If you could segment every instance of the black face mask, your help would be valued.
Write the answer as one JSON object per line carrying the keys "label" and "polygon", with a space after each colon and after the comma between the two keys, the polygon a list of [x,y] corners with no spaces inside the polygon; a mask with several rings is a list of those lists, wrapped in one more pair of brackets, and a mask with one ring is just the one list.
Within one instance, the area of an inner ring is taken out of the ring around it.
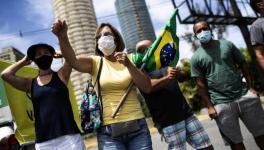
{"label": "black face mask", "polygon": [[40,69],[45,70],[49,69],[51,65],[53,58],[52,56],[44,55],[42,55],[42,56],[34,60],[36,61],[34,61]]}

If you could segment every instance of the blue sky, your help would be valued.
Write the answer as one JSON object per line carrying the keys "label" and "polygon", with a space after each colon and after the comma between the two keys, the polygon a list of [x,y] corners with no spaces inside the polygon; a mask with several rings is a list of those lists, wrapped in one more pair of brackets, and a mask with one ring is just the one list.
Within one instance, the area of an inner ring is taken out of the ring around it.
{"label": "blue sky", "polygon": [[[57,42],[55,38],[49,30],[50,27],[53,22],[53,18],[52,7],[50,0],[42,0],[47,3],[43,4],[37,4],[38,0],[2,0],[0,7],[0,48],[11,46],[16,48],[25,53],[27,48],[32,44],[41,42],[45,42],[55,46]],[[41,30],[39,29],[48,29],[44,32],[39,32],[31,33],[31,31]],[[22,32],[22,36],[19,35],[19,32]]]}
{"label": "blue sky", "polygon": [[[5,47],[12,46],[16,48],[25,53],[28,47],[33,44],[43,42],[47,43],[53,46],[58,49],[58,42],[56,38],[50,31],[51,26],[54,21],[54,17],[52,5],[52,0],[1,0],[0,11],[0,49]],[[149,11],[156,35],[159,35],[164,25],[170,16],[173,10],[173,7],[170,0],[146,0]],[[120,31],[120,27],[116,15],[109,17],[103,17],[106,16],[111,15],[116,13],[114,5],[115,0],[93,0],[98,23],[105,22],[109,22],[116,26]],[[228,28],[228,34],[224,34],[224,38],[225,38],[234,42],[236,46],[241,47],[245,47],[245,44],[241,35],[237,27],[232,27],[232,26]],[[189,44],[182,40],[180,40],[180,58],[190,58],[192,54]],[[178,21],[178,26],[177,31],[179,36],[183,35],[186,32],[192,32],[192,25],[181,25]],[[22,35],[18,33],[22,33]]]}

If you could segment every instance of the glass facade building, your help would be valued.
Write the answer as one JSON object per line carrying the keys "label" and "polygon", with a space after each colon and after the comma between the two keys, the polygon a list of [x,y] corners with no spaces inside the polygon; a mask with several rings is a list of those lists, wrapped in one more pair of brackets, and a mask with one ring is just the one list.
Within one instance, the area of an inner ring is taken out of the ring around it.
{"label": "glass facade building", "polygon": [[146,5],[145,0],[115,0],[115,5],[118,17],[121,27],[121,29],[128,52],[133,52],[135,48],[136,43],[139,41],[147,39],[154,41],[156,37],[150,17],[147,6]]}

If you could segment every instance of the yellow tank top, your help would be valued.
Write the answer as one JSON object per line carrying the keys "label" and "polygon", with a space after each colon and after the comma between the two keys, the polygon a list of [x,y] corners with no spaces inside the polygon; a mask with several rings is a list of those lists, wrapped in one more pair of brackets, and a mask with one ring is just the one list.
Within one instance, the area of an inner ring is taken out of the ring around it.
{"label": "yellow tank top", "polygon": [[[131,90],[126,99],[124,103],[117,114],[115,118],[112,118],[111,116],[119,102],[121,98],[125,92],[129,84],[133,80],[128,70],[124,65],[117,62],[111,62],[103,57],[103,64],[100,79],[101,94],[102,98],[103,106],[103,124],[108,125],[114,123],[123,122],[138,119],[144,118],[144,116],[139,100],[138,100],[135,87]],[[94,84],[99,68],[100,56],[92,56],[93,60],[92,79]],[[131,59],[132,54],[128,55],[129,59]]]}

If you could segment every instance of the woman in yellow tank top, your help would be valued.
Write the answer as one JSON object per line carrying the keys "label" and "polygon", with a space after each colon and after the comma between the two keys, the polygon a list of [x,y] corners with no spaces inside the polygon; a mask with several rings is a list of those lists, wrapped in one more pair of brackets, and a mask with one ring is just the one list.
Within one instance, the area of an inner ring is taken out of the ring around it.
{"label": "woman in yellow tank top", "polygon": [[141,90],[147,93],[151,91],[151,85],[150,80],[144,73],[137,69],[131,61],[131,54],[127,54],[123,52],[125,46],[122,38],[120,34],[111,24],[105,23],[101,24],[96,30],[95,37],[96,46],[95,51],[96,55],[92,56],[82,56],[76,57],[76,56],[69,42],[67,34],[67,23],[59,21],[52,26],[52,31],[58,38],[63,55],[68,63],[75,69],[78,71],[91,74],[94,82],[99,68],[100,58],[102,57],[103,64],[99,83],[100,83],[103,108],[103,126],[98,132],[97,136],[98,140],[98,146],[99,150],[138,150],[142,149],[147,150],[151,150],[152,146],[150,134],[139,102],[137,98],[135,88],[131,90],[127,97],[125,102],[114,119],[111,115],[131,81]]}

